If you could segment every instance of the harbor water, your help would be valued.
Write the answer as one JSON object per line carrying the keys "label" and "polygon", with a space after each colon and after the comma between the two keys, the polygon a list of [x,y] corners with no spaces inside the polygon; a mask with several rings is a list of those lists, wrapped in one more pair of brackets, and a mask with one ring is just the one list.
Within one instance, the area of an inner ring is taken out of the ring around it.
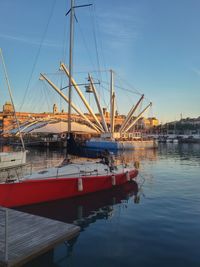
{"label": "harbor water", "polygon": [[[62,200],[19,208],[19,210],[70,223],[74,223],[81,226],[81,231],[78,237],[67,243],[60,244],[53,250],[24,265],[28,267],[64,266],[109,267],[133,266],[142,267],[165,267],[169,266],[194,267],[200,267],[200,255],[199,251],[200,243],[200,144],[164,144],[159,146],[158,150],[144,150],[125,153],[124,157],[126,161],[140,160],[140,174],[136,183],[131,183],[115,189],[66,200]],[[44,151],[32,150],[27,157],[45,165],[49,160],[57,162],[65,156],[61,151]]]}

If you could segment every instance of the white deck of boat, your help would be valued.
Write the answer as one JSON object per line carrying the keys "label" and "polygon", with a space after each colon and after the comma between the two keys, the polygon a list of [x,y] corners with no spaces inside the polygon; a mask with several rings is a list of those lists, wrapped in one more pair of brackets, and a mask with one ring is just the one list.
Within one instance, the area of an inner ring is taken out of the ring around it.
{"label": "white deck of boat", "polygon": [[93,162],[95,161],[90,162],[86,162],[74,163],[70,163],[66,165],[50,168],[39,171],[25,176],[24,180],[30,179],[34,179],[65,178],[75,177],[90,176],[97,176],[106,175],[114,173],[120,173],[128,171],[133,168],[127,167],[125,168],[122,164],[116,166],[118,167],[114,168],[113,172],[110,172],[108,165],[98,162]]}

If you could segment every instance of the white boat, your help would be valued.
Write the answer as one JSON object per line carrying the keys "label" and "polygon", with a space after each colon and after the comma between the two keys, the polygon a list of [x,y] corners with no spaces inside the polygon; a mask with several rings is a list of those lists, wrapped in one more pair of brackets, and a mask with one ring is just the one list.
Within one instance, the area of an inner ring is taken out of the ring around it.
{"label": "white boat", "polygon": [[19,179],[12,179],[0,184],[0,206],[13,207],[45,202],[61,199],[69,198],[103,190],[107,190],[127,183],[130,183],[137,177],[138,171],[135,167],[122,164],[116,165],[108,165],[102,162],[76,162],[59,165],[61,166],[46,169],[24,176]]}
{"label": "white boat", "polygon": [[173,139],[171,138],[167,138],[166,141],[166,143],[173,143]]}
{"label": "white boat", "polygon": [[26,164],[26,155],[27,151],[25,149],[25,151],[7,152],[0,152],[0,170],[12,168],[22,166]]}

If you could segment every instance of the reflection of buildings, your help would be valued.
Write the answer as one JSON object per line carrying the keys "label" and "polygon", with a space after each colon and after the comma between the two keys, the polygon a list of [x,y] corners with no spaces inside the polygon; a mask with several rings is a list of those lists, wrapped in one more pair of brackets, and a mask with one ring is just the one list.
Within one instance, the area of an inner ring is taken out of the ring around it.
{"label": "reflection of buildings", "polygon": [[[157,160],[158,150],[156,149],[136,149],[138,150],[130,151],[127,150],[125,153],[119,151],[119,156],[124,156],[123,157],[125,162],[130,163],[128,162],[133,162],[145,160],[155,161]],[[120,154],[122,153],[122,155]]]}
{"label": "reflection of buildings", "polygon": [[[55,103],[53,106],[52,113],[45,113],[47,112],[42,113],[20,112],[16,112],[17,117],[19,121],[21,124],[28,121],[33,122],[31,121],[38,120],[43,120],[56,119],[61,120],[66,119],[68,115],[67,114],[64,110],[60,111],[59,112],[58,107]],[[0,114],[0,130],[5,130],[3,131],[9,130],[16,127],[16,123],[14,117],[12,104],[10,102],[6,102],[3,106],[3,110]],[[134,130],[148,129],[157,125],[159,121],[155,118],[140,118],[133,128],[134,129],[130,129],[130,132]],[[119,129],[125,119],[126,115],[119,115],[116,111],[115,118],[115,126],[116,130]],[[103,109],[103,110],[107,124],[110,125],[110,115],[106,108]],[[82,120],[79,115],[73,114],[72,115],[73,122],[74,121],[78,122],[82,121]],[[85,113],[86,116],[93,122],[94,122],[94,120],[90,114]],[[96,114],[97,118],[101,121],[100,114]]]}

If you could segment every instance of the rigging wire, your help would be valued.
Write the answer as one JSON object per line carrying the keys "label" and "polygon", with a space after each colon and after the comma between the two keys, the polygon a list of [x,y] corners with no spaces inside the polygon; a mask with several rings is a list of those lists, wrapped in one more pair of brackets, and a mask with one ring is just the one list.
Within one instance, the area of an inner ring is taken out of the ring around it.
{"label": "rigging wire", "polygon": [[52,72],[48,73],[50,72],[45,73],[47,72],[43,73],[48,76],[50,75],[54,76],[52,75],[57,76],[65,76],[64,72],[62,71],[57,71],[56,72]]}
{"label": "rigging wire", "polygon": [[[105,107],[107,110],[110,106],[110,102],[109,100],[107,104],[105,101]],[[106,87],[101,84],[101,87],[108,92],[110,92],[110,90]]]}
{"label": "rigging wire", "polygon": [[50,99],[49,101],[50,94],[47,95],[47,89],[50,89],[46,87],[48,86],[45,84],[44,84],[42,88],[43,95],[46,103],[47,104],[48,112],[50,112],[50,102],[49,104]]}
{"label": "rigging wire", "polygon": [[[129,96],[126,98],[127,100],[130,104],[130,106],[134,106],[133,105],[132,95],[130,98]],[[120,80],[116,82],[119,82],[119,85],[118,86],[122,87],[121,80]],[[119,108],[118,106],[118,110],[119,112]],[[122,114],[121,110],[120,113]],[[115,88],[117,88],[116,85]],[[117,94],[117,92],[116,92],[116,96]],[[117,90],[116,90],[115,91],[119,91]],[[123,110],[123,112],[124,112],[124,111]]]}
{"label": "rigging wire", "polygon": [[[99,80],[102,80],[102,77],[100,69],[100,61],[98,48],[97,44],[97,40],[96,31],[97,31],[96,22],[95,17],[96,19],[95,13],[95,9],[94,4],[90,10],[91,11],[90,14],[91,19],[92,23],[92,29],[94,41],[95,46],[96,58],[97,62],[98,74]],[[106,104],[105,99],[104,91],[102,89],[102,96],[104,104]]]}
{"label": "rigging wire", "polygon": [[137,94],[142,95],[142,94],[138,89],[133,87],[129,82],[126,82],[128,81],[124,79],[118,74],[117,74],[119,79],[124,83],[126,83],[128,87],[133,88]]}
{"label": "rigging wire", "polygon": [[[40,97],[37,104],[37,112],[40,111],[41,113],[42,109],[44,109],[44,102],[46,106],[47,102],[46,98],[45,100],[44,89],[44,83],[41,88],[40,86]],[[34,109],[36,112],[36,108],[34,105]]]}
{"label": "rigging wire", "polygon": [[[134,88],[135,92],[134,92],[130,89],[120,88],[121,89],[128,91],[131,93],[133,93],[137,94],[141,96],[142,96],[142,92],[141,94],[140,91],[136,88],[134,87],[128,82],[122,78],[121,77],[119,74],[117,74],[120,80],[127,84],[129,87]],[[149,102],[151,102],[151,100],[145,96],[144,99],[145,99]]]}
{"label": "rigging wire", "polygon": [[[107,69],[106,69],[101,69],[103,70],[95,70],[81,71],[76,71],[73,73],[80,74],[84,74],[89,72],[90,73],[96,73],[103,72],[101,73],[106,72],[110,71]],[[94,77],[93,77],[94,79],[96,78]]]}
{"label": "rigging wire", "polygon": [[153,111],[153,107],[151,105],[149,109],[148,116],[150,118],[152,118],[154,113]]}
{"label": "rigging wire", "polygon": [[35,107],[35,103],[37,103],[37,100],[38,94],[36,94],[34,93],[35,89],[34,88],[37,88],[37,84],[41,83],[39,82],[41,81],[37,81],[34,85],[33,88],[31,96],[27,98],[26,105],[28,107]]}
{"label": "rigging wire", "polygon": [[95,65],[92,59],[92,57],[88,46],[86,40],[81,26],[79,22],[77,21],[78,28],[82,38],[84,45],[89,56],[90,62],[91,60],[91,64],[94,68]]}
{"label": "rigging wire", "polygon": [[[36,90],[40,89],[39,90],[38,94],[32,94],[34,95],[29,98],[30,102],[29,100],[29,105],[34,112],[38,112],[39,108],[38,107],[43,104],[44,107],[44,101],[41,87],[43,86],[40,82],[39,80],[36,84],[39,84],[39,86],[34,86],[34,88],[38,89]],[[37,105],[34,104],[37,103]],[[35,92],[35,89],[34,90]]]}
{"label": "rigging wire", "polygon": [[[6,82],[5,75],[3,75],[3,66],[2,61],[0,65],[2,77],[0,80],[1,84],[0,85],[0,89],[1,95],[0,99],[4,100],[3,99],[4,96],[5,100],[8,96],[9,98],[9,94],[7,89],[6,91],[2,88],[6,88],[7,86]],[[5,96],[4,94],[5,91]],[[3,106],[3,103],[2,104]]]}
{"label": "rigging wire", "polygon": [[[132,87],[135,91],[134,93],[134,91],[130,89],[120,88],[121,89],[128,91],[132,93],[138,94],[138,95],[142,96],[142,94],[138,89],[134,87],[128,82],[126,81],[128,80],[124,80],[119,74],[117,74],[119,79],[124,83],[126,83],[128,87],[129,86],[131,89]],[[145,99],[149,102],[151,102],[151,100],[145,96],[144,99]]]}
{"label": "rigging wire", "polygon": [[[33,101],[33,105],[35,112],[36,112],[40,111],[41,113],[41,109],[43,112],[46,107],[47,103],[47,101],[49,100],[45,99],[44,92],[44,84],[42,84],[44,83],[40,84],[38,97],[37,98],[35,101]],[[37,103],[37,105],[34,105],[34,102]],[[38,91],[38,88],[37,89]],[[38,102],[35,102],[36,101]]]}
{"label": "rigging wire", "polygon": [[38,50],[35,57],[32,69],[30,75],[25,92],[22,102],[21,106],[20,106],[19,110],[20,112],[24,104],[30,85],[35,69],[35,68],[37,64],[38,60],[41,50],[42,46],[44,42],[49,25],[54,11],[55,5],[57,1],[58,0],[54,0],[53,3],[52,7],[51,8],[49,17],[43,34],[41,40]]}
{"label": "rigging wire", "polygon": [[[67,52],[68,48],[67,50],[68,45],[67,40],[67,36],[69,36],[69,27],[67,27],[67,23],[64,24],[63,35],[63,49],[61,57],[62,58],[63,56],[63,60],[62,60],[64,64],[66,64],[67,58]],[[67,0],[66,2],[66,6],[65,10],[67,10]]]}
{"label": "rigging wire", "polygon": [[[99,37],[100,35],[99,40],[99,46],[101,50],[101,54],[102,56],[101,55],[103,65],[105,69],[107,69],[107,65],[105,59],[103,47],[102,42],[101,33],[99,25],[98,18],[97,20],[98,17],[96,13],[96,11],[94,1],[93,2],[93,11],[94,15],[93,18],[95,18],[96,26],[96,32],[97,30]],[[109,78],[108,71],[106,71],[106,78],[107,82],[109,82]],[[105,103],[105,96],[103,91],[102,94],[102,95],[104,103]],[[99,86],[99,92],[100,90],[100,84]]]}
{"label": "rigging wire", "polygon": [[[60,85],[60,89],[59,87],[60,91],[63,87],[63,76],[61,76]],[[60,110],[62,110],[62,99],[60,96],[59,100],[61,100],[59,102]]]}
{"label": "rigging wire", "polygon": [[[138,92],[134,92],[134,91],[120,86],[116,85],[115,84],[115,88],[116,88],[129,92],[133,94],[140,95],[141,97],[142,94]],[[101,81],[102,83],[107,84],[109,85],[110,84],[105,81]]]}
{"label": "rigging wire", "polygon": [[[92,25],[93,39],[94,37],[95,50],[96,54],[97,66],[99,72],[99,76],[101,77],[100,68],[100,62],[98,50],[97,41],[96,31],[95,26],[96,26],[95,23],[95,19],[94,12],[93,13],[91,11],[90,15],[91,14]],[[94,8],[93,10],[94,11]]]}

